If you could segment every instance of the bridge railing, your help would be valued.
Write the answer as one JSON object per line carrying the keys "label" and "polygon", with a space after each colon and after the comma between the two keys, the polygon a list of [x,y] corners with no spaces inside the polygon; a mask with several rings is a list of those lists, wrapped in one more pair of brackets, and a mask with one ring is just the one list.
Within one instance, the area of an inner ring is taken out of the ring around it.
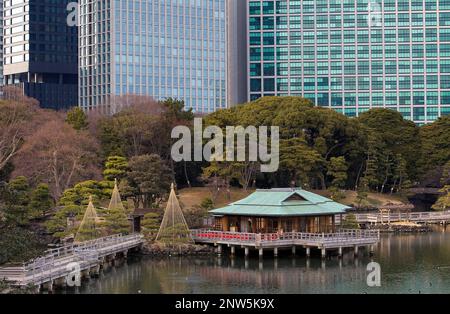
{"label": "bridge railing", "polygon": [[139,238],[143,237],[139,234],[125,235],[119,234],[117,235],[109,236],[80,243],[67,245],[62,247],[53,249],[46,251],[46,254],[31,261],[23,265],[25,270],[34,271],[41,269],[45,267],[53,266],[59,261],[65,258],[70,258],[74,256],[78,256],[81,258],[85,257],[86,259],[89,255],[92,257],[96,251],[97,252],[103,248],[129,241],[141,239]]}
{"label": "bridge railing", "polygon": [[197,230],[191,230],[191,234],[194,239],[202,240],[225,241],[234,242],[247,243],[251,243],[256,241],[257,234],[250,233],[228,232],[215,231],[206,229],[199,229]]}
{"label": "bridge railing", "polygon": [[355,242],[359,241],[372,240],[376,241],[380,239],[380,232],[377,230],[341,230],[335,233],[312,233],[294,232],[258,234],[250,233],[226,232],[203,229],[201,230],[191,230],[192,237],[196,240],[214,242],[221,242],[249,244],[256,244],[273,243],[277,242],[282,243],[294,242],[298,241],[319,243],[323,244],[328,243],[343,243],[351,241]]}
{"label": "bridge railing", "polygon": [[[386,223],[390,222],[411,221],[423,222],[432,221],[446,221],[450,220],[450,211],[443,211],[441,212],[419,212],[382,214],[378,213],[355,214],[356,220],[360,223]],[[341,221],[340,216],[336,216],[336,223],[340,224]],[[347,217],[343,214],[343,218]]]}

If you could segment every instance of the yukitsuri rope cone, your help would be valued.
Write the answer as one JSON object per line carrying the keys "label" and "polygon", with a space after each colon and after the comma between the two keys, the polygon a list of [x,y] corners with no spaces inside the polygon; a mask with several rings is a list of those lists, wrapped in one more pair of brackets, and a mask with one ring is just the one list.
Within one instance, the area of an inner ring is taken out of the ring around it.
{"label": "yukitsuri rope cone", "polygon": [[194,244],[189,228],[183,214],[177,198],[175,191],[174,184],[172,184],[170,194],[167,205],[161,225],[157,236],[156,241],[169,246],[175,246],[185,244]]}
{"label": "yukitsuri rope cone", "polygon": [[87,241],[95,239],[99,237],[100,233],[97,227],[98,216],[92,200],[92,195],[89,200],[89,203],[81,223],[76,234],[74,241],[78,243]]}
{"label": "yukitsuri rope cone", "polygon": [[130,233],[131,225],[127,217],[127,215],[121,199],[120,192],[119,192],[117,180],[115,180],[115,183],[106,218],[106,225],[109,234],[113,235],[114,234],[126,234]]}

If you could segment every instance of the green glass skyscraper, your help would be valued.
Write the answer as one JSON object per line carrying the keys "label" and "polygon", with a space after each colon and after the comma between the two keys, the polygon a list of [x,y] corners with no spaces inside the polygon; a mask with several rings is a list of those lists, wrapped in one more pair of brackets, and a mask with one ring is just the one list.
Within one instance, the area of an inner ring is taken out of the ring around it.
{"label": "green glass skyscraper", "polygon": [[450,0],[287,0],[247,0],[248,40],[248,99],[253,100],[263,96],[299,95],[310,99],[319,106],[330,107],[349,116],[356,116],[372,108],[389,108],[399,111],[405,118],[420,124],[432,122],[440,116],[450,114]]}

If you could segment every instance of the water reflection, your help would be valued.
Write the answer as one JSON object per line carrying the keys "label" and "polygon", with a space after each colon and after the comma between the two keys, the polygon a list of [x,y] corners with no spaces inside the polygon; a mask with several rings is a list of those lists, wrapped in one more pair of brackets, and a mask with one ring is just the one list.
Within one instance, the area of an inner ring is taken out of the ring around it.
{"label": "water reflection", "polygon": [[[413,235],[396,235],[384,236],[373,258],[365,256],[355,259],[352,254],[345,255],[343,259],[333,258],[323,261],[316,258],[307,259],[300,256],[294,258],[287,256],[276,259],[268,257],[261,260],[257,258],[229,257],[175,258],[160,260],[147,259],[131,260],[121,266],[104,271],[99,280],[91,280],[80,289],[80,293],[215,293],[235,294],[268,293],[435,293],[450,293],[450,233],[441,231],[429,234]],[[372,261],[380,263],[382,268],[382,288],[369,288],[366,283],[367,274],[366,267]]]}

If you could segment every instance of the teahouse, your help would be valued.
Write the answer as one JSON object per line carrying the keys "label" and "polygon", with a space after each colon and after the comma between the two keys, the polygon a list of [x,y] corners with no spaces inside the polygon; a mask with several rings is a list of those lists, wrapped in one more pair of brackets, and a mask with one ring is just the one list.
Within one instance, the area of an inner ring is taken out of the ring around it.
{"label": "teahouse", "polygon": [[225,207],[213,210],[210,213],[215,217],[215,226],[216,230],[226,232],[259,233],[259,234],[292,232],[315,233],[332,233],[336,232],[335,219],[336,215],[343,215],[350,207],[337,203],[332,200],[302,189],[273,189],[269,190],[258,190],[244,199],[231,204]]}

